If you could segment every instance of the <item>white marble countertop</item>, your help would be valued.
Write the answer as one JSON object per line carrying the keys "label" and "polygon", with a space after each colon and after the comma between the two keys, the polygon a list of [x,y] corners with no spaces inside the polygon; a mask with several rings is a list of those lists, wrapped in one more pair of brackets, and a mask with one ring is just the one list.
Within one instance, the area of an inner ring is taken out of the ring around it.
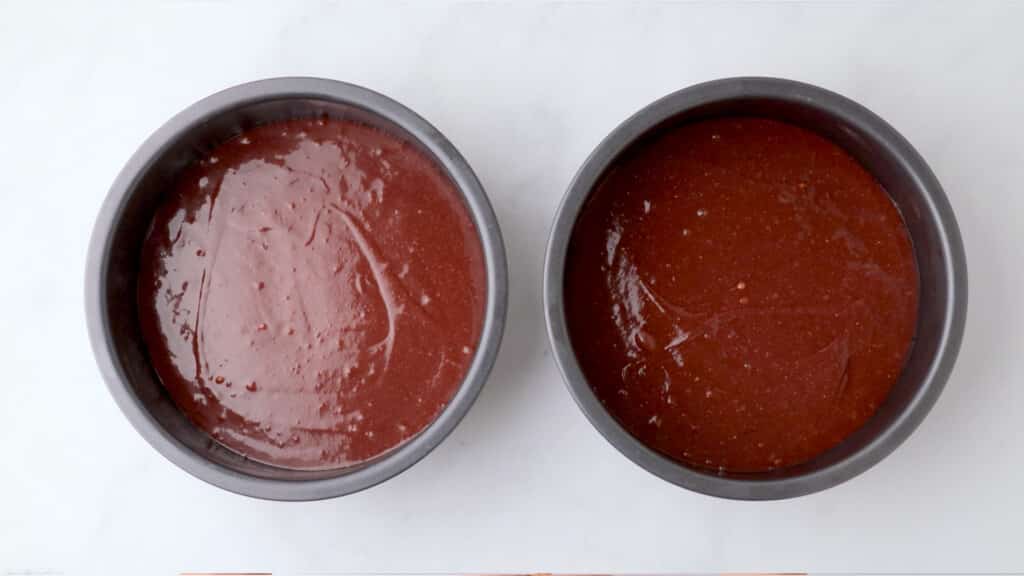
{"label": "white marble countertop", "polygon": [[[158,574],[190,569],[360,572],[455,571],[1006,571],[1024,569],[1024,330],[1022,231],[1024,164],[1024,4],[623,4],[269,3],[197,0],[148,3],[0,3],[0,106],[5,112],[0,149],[4,219],[0,234],[3,383],[0,387],[0,569],[47,569],[70,574]],[[723,501],[688,492],[651,476],[620,455],[593,430],[567,394],[546,346],[540,295],[542,254],[554,209],[575,170],[602,137],[628,115],[659,96],[696,82],[730,75],[777,75],[816,83],[858,100],[894,124],[921,151],[943,183],[958,217],[969,257],[971,301],[963,350],[943,398],[912,438],[881,464],[843,486],[792,501],[757,503]],[[150,132],[191,102],[231,84],[278,75],[315,75],[355,82],[395,97],[437,125],[466,156],[490,194],[505,236],[512,275],[506,339],[489,384],[457,431],[425,460],[392,481],[350,497],[314,503],[273,503],[229,494],[186,475],[152,450],[117,411],[94,364],[85,331],[82,286],[86,242],[101,198],[124,161]]]}

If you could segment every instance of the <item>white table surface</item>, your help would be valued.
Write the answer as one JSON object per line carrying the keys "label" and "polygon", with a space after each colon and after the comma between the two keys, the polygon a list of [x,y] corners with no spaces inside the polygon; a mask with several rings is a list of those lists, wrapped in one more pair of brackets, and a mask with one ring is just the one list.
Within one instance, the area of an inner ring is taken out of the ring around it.
{"label": "white table surface", "polygon": [[[0,354],[0,569],[49,569],[71,574],[157,574],[189,569],[266,569],[284,572],[809,570],[814,571],[1006,571],[1024,569],[1024,321],[1022,248],[1024,160],[1024,4],[812,5],[726,4],[433,4],[170,1],[119,5],[29,2],[0,3],[0,155],[4,217],[0,230]],[[626,460],[599,436],[569,398],[547,348],[541,306],[541,263],[549,222],[571,175],[601,138],[630,113],[670,91],[707,79],[743,74],[783,76],[816,83],[856,99],[894,124],[920,150],[944,184],[960,223],[968,254],[971,298],[963,351],[942,399],[911,439],[872,471],[824,493],[782,502],[732,502],[701,496],[665,483]],[[397,478],[357,495],[316,503],[274,503],[229,494],[193,478],[160,457],[129,425],[106,392],[87,341],[83,305],[84,254],[94,217],[113,177],[141,141],[169,117],[201,97],[236,83],[278,75],[314,75],[351,81],[386,93],[421,113],[443,131],[466,156],[491,196],[507,243],[511,274],[510,312],[503,348],[486,389],[455,433],[425,460]]]}

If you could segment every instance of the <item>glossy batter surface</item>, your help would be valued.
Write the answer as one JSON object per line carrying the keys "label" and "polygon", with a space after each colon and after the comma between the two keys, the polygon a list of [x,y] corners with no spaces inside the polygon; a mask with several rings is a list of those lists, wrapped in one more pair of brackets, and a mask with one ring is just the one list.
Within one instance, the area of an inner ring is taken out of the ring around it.
{"label": "glossy batter surface", "polygon": [[144,247],[138,292],[141,325],[153,365],[174,401],[197,425],[225,445],[253,459],[280,466],[303,469],[336,468],[363,462],[394,448],[424,429],[452,398],[470,364],[481,331],[486,293],[484,261],[476,231],[456,189],[429,158],[397,138],[361,124],[326,119],[282,122],[254,128],[218,147],[211,155],[186,170],[159,209]]}
{"label": "glossy batter surface", "polygon": [[803,463],[840,442],[873,414],[899,376],[915,333],[919,281],[909,235],[894,204],[875,179],[838,146],[804,129],[763,118],[722,118],[673,127],[635,146],[613,165],[593,191],[576,224],[570,244],[564,290],[571,342],[587,379],[601,401],[628,431],[648,446],[688,465],[720,472],[759,472]]}

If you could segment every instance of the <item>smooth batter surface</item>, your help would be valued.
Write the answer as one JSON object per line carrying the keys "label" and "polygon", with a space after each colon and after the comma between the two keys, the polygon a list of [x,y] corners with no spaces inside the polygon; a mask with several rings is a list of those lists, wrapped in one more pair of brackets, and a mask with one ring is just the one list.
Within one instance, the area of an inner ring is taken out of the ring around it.
{"label": "smooth batter surface", "polygon": [[762,118],[723,118],[674,127],[634,147],[610,169],[592,193],[574,228],[566,270],[565,301],[572,344],[588,381],[604,405],[635,436],[650,447],[692,466],[723,472],[756,472],[791,466],[810,459],[840,442],[873,414],[899,376],[915,333],[919,281],[909,236],[897,210],[877,181],[839,147],[807,130]]}
{"label": "smooth batter surface", "polygon": [[211,155],[187,170],[159,209],[143,250],[139,287],[140,321],[154,367],[175,402],[197,425],[225,445],[250,458],[285,467],[317,470],[356,464],[393,449],[426,427],[454,395],[472,359],[482,326],[486,286],[483,257],[476,231],[456,189],[431,160],[409,145],[371,127],[335,120],[302,120],[259,126],[218,147]]}

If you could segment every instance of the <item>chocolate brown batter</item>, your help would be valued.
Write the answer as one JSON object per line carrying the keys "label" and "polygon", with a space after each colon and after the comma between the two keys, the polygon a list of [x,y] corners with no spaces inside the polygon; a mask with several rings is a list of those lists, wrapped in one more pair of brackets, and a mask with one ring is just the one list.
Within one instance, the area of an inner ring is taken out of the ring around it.
{"label": "chocolate brown batter", "polygon": [[138,296],[141,326],[154,368],[175,402],[194,423],[228,447],[255,460],[297,469],[325,469],[357,464],[389,451],[416,435],[436,417],[457,390],[475,352],[483,321],[486,282],[482,250],[468,212],[455,188],[432,161],[410,145],[376,129],[351,122],[324,119],[291,121],[256,127],[220,146],[208,157],[187,169],[159,208],[143,250]]}
{"label": "chocolate brown batter", "polygon": [[594,190],[576,224],[570,244],[564,290],[571,341],[585,375],[600,400],[628,431],[648,446],[688,465],[720,472],[758,472],[795,465],[822,454],[864,423],[876,410],[900,374],[915,333],[919,281],[909,235],[895,206],[876,180],[838,146],[804,129],[765,118],[722,118],[673,127],[633,147],[612,166]]}

